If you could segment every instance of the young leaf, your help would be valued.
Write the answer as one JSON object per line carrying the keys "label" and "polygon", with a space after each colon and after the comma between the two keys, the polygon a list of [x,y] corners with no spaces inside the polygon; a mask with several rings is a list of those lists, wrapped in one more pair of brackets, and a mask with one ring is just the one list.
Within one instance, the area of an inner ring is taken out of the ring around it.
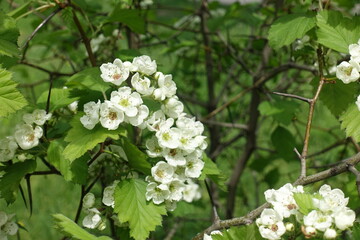
{"label": "young leaf", "polygon": [[139,11],[135,9],[123,9],[120,3],[113,11],[107,19],[106,22],[118,22],[122,23],[126,25],[133,31],[137,33],[144,34],[145,32],[145,22],[144,18],[140,15],[140,11]]}
{"label": "young leaf", "polygon": [[[79,97],[71,97],[70,94],[70,89],[58,89],[54,88],[51,92],[50,99],[50,111],[53,111],[60,108],[68,106],[70,104],[75,101],[79,99]],[[47,102],[48,95],[48,91],[44,91],[39,97],[37,101],[39,108],[41,108],[45,109]]]}
{"label": "young leaf", "polygon": [[92,149],[99,143],[104,142],[107,138],[111,138],[115,140],[119,139],[119,135],[125,135],[125,130],[121,127],[115,130],[108,130],[104,128],[98,124],[93,130],[89,130],[84,127],[80,121],[80,113],[73,118],[71,122],[72,127],[66,136],[65,141],[69,143],[64,150],[63,155],[65,158],[72,162],[74,160],[84,155],[87,151]]}
{"label": "young leaf", "polygon": [[307,13],[305,14],[299,13],[297,14],[291,14],[283,16],[276,20],[272,25],[269,31],[269,35],[268,37],[270,46],[274,48],[279,48],[290,44],[298,38],[302,37],[311,29],[316,26],[316,21],[314,13]]}
{"label": "young leaf", "polygon": [[199,180],[205,180],[206,176],[207,177],[217,184],[220,189],[225,192],[227,192],[227,189],[226,184],[227,178],[217,166],[213,161],[204,154],[203,156],[203,160],[205,164],[200,177],[199,176]]}
{"label": "young leaf", "polygon": [[302,214],[306,215],[314,209],[313,201],[314,195],[306,193],[294,193],[294,199],[296,202],[299,208],[299,210]]}
{"label": "young leaf", "polygon": [[161,225],[162,217],[161,215],[166,215],[165,205],[156,205],[152,202],[147,202],[145,196],[147,183],[140,179],[131,179],[120,182],[115,191],[115,206],[114,211],[118,214],[119,220],[122,223],[128,222],[130,229],[130,235],[136,240],[145,240],[149,235],[150,231],[154,231],[156,226]]}
{"label": "young leaf", "polygon": [[97,237],[89,233],[74,222],[65,216],[61,214],[54,214],[53,216],[55,220],[56,226],[59,230],[61,232],[75,239],[82,240],[111,240],[111,238],[105,236]]}
{"label": "young leaf", "polygon": [[222,231],[222,235],[220,234],[215,234],[211,235],[212,239],[215,240],[235,240],[239,239],[244,240],[262,240],[263,238],[261,237],[257,227],[254,223],[250,225],[243,226],[237,227],[232,227],[226,231]]}
{"label": "young leaf", "polygon": [[109,84],[103,81],[101,77],[100,78],[101,73],[99,68],[97,67],[93,67],[95,68],[89,68],[77,73],[69,78],[66,84],[66,85],[75,87],[76,88],[88,89],[97,91],[104,92],[109,88]]}
{"label": "young leaf", "polygon": [[12,74],[4,69],[0,69],[0,104],[1,108],[0,113],[0,117],[3,117],[20,109],[27,105],[27,101],[26,100],[20,92],[16,89],[16,85],[18,85],[10,78],[12,78]]}
{"label": "young leaf", "polygon": [[128,162],[130,166],[130,167],[143,173],[149,175],[150,173],[151,166],[150,164],[147,160],[147,155],[140,150],[134,145],[127,140],[128,139],[123,138],[122,141],[123,149],[127,157]]}
{"label": "young leaf", "polygon": [[26,160],[26,161],[13,164],[5,167],[1,167],[0,170],[4,171],[5,173],[0,179],[0,197],[5,199],[8,204],[12,203],[15,201],[16,195],[21,179],[27,174],[33,172],[36,168],[36,161],[34,160]]}
{"label": "young leaf", "polygon": [[346,110],[350,103],[354,103],[355,96],[358,92],[359,88],[357,83],[344,84],[343,82],[338,80],[335,84],[325,84],[320,95],[320,99],[327,107],[335,117],[339,116],[340,115]]}
{"label": "young leaf", "polygon": [[345,130],[347,138],[348,137],[352,137],[358,142],[360,142],[360,124],[359,126],[360,118],[360,112],[356,105],[355,104],[351,104],[344,114],[340,117],[341,124],[341,128]]}
{"label": "young leaf", "polygon": [[316,22],[319,29],[316,31],[319,43],[327,47],[343,53],[348,53],[348,47],[350,44],[357,43],[360,37],[360,17],[353,17],[353,19],[346,18],[342,16],[341,12],[329,11],[321,11],[316,15],[317,22]]}

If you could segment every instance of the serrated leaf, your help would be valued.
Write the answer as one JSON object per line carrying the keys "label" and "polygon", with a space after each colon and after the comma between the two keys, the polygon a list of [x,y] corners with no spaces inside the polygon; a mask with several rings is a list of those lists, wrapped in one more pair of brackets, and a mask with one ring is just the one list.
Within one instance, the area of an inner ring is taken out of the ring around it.
{"label": "serrated leaf", "polygon": [[104,92],[108,89],[110,84],[104,82],[102,78],[100,77],[101,73],[99,68],[97,67],[92,67],[94,68],[89,68],[77,73],[69,78],[66,85],[75,87],[76,88],[88,89],[97,91]]}
{"label": "serrated leaf", "polygon": [[283,16],[276,20],[272,25],[269,31],[269,35],[268,37],[270,46],[274,48],[279,48],[290,44],[298,38],[302,37],[311,29],[316,26],[316,19],[314,13],[307,13],[305,14],[299,13],[295,14],[291,14]]}
{"label": "serrated leaf", "polygon": [[204,168],[203,168],[201,176],[200,175],[199,180],[203,180],[205,179],[207,175],[219,175],[220,173],[220,171],[215,163],[209,158],[204,154],[203,156],[203,160],[205,164],[204,163]]}
{"label": "serrated leaf", "polygon": [[79,184],[85,184],[88,174],[88,170],[87,161],[91,157],[85,155],[71,162],[67,159],[63,157],[63,153],[66,143],[59,140],[55,140],[50,143],[47,153],[47,158],[50,163],[60,172],[66,181],[72,181]]}
{"label": "serrated leaf", "polygon": [[144,18],[140,15],[140,11],[136,9],[123,9],[121,4],[118,4],[113,11],[106,20],[106,22],[118,22],[122,23],[126,25],[133,31],[137,33],[144,34],[145,32],[145,22]]}
{"label": "serrated leaf", "polygon": [[26,13],[29,6],[33,1],[31,0],[29,1],[28,1],[23,4],[7,14],[9,16],[13,18],[18,19],[18,17],[22,16],[25,12]]}
{"label": "serrated leaf", "polygon": [[286,100],[277,96],[273,96],[272,101],[264,101],[260,104],[258,108],[262,116],[270,116],[279,123],[286,125],[289,125],[299,108],[299,103],[296,102],[291,100]]}
{"label": "serrated leaf", "polygon": [[11,57],[18,57],[20,53],[20,52],[17,45],[11,42],[6,40],[0,39],[0,55],[5,55]]}
{"label": "serrated leaf", "polygon": [[156,205],[152,202],[147,202],[145,196],[147,183],[140,179],[131,179],[120,182],[116,188],[114,196],[115,196],[115,205],[114,212],[118,213],[119,221],[122,223],[128,222],[130,229],[130,235],[136,240],[145,240],[149,236],[150,232],[155,230],[156,226],[161,225],[162,219],[162,215],[166,215],[166,210],[164,205]]}
{"label": "serrated leaf", "polygon": [[105,142],[106,138],[110,138],[115,140],[119,139],[119,135],[125,135],[125,129],[120,126],[117,130],[108,130],[104,128],[99,124],[93,129],[89,130],[84,127],[80,121],[80,114],[76,114],[71,122],[72,127],[67,134],[64,140],[69,143],[64,150],[63,155],[65,158],[72,162],[74,160],[81,157],[83,155],[89,150],[93,149],[98,143]]}
{"label": "serrated leaf", "polygon": [[16,45],[17,45],[17,41],[20,34],[19,33],[19,29],[17,28],[15,19],[6,15],[2,12],[0,10],[0,39],[8,41]]}
{"label": "serrated leaf", "polygon": [[280,126],[278,126],[273,132],[271,135],[271,140],[274,147],[279,156],[283,158],[288,161],[292,159],[294,159],[294,152],[293,150],[295,146],[296,148],[296,143],[295,139],[291,133],[285,128]]}
{"label": "serrated leaf", "polygon": [[315,209],[313,202],[313,198],[316,197],[312,194],[304,193],[294,193],[294,195],[293,196],[295,201],[299,208],[299,210],[302,214],[306,215],[312,211],[314,209]]}
{"label": "serrated leaf", "polygon": [[[75,101],[79,99],[79,97],[71,97],[70,94],[70,89],[59,89],[55,88],[51,90],[50,101],[50,111],[53,111],[60,108],[68,106],[70,104]],[[41,108],[45,109],[47,102],[48,95],[48,91],[44,91],[39,97],[37,101],[38,106]]]}
{"label": "serrated leaf", "polygon": [[360,17],[356,17],[356,16],[351,19],[343,17],[340,12],[330,11],[321,11],[316,15],[317,22],[317,26],[320,28],[316,31],[319,43],[327,47],[343,53],[348,53],[348,47],[350,44],[357,43],[360,37]]}
{"label": "serrated leaf", "polygon": [[61,214],[54,214],[53,216],[55,220],[56,227],[63,233],[74,238],[74,239],[83,240],[112,240],[112,239],[106,236],[97,237],[89,233],[74,222],[65,216]]}
{"label": "serrated leaf", "polygon": [[237,227],[232,227],[225,231],[222,231],[222,235],[218,234],[215,234],[211,235],[212,239],[215,240],[239,240],[237,239],[246,240],[261,240],[263,239],[260,234],[256,225],[254,224],[250,224],[252,225],[248,225]]}
{"label": "serrated leaf", "polygon": [[27,102],[23,95],[16,89],[17,84],[10,78],[12,78],[12,74],[4,69],[0,69],[0,117],[6,116],[11,113],[13,113],[27,105]]}
{"label": "serrated leaf", "polygon": [[355,95],[358,93],[359,87],[358,83],[355,83],[345,84],[341,81],[337,80],[335,84],[326,84],[324,85],[320,95],[320,99],[327,107],[335,117],[339,116],[341,114],[346,110],[350,103],[354,103]]}
{"label": "serrated leaf", "polygon": [[1,170],[5,172],[5,173],[0,179],[0,198],[4,198],[8,204],[12,203],[14,202],[16,198],[16,194],[21,180],[25,175],[34,171],[35,171],[36,167],[36,161],[34,160],[26,160],[26,161],[13,164],[5,167],[1,167],[0,171]]}
{"label": "serrated leaf", "polygon": [[348,108],[345,113],[341,115],[340,119],[341,123],[341,128],[346,131],[346,136],[348,137],[352,137],[358,142],[360,142],[360,112],[355,103],[352,103]]}
{"label": "serrated leaf", "polygon": [[123,138],[122,141],[123,149],[126,155],[130,167],[143,173],[147,175],[150,175],[151,164],[147,161],[147,155],[140,150],[134,145],[127,140],[128,139]]}

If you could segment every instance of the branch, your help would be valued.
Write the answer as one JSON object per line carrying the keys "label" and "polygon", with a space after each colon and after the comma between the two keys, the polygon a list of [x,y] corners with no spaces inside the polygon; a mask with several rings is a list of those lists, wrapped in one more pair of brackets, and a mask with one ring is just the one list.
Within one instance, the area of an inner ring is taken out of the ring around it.
{"label": "branch", "polygon": [[349,171],[353,173],[356,177],[356,180],[357,190],[360,197],[360,172],[353,166],[355,165],[348,165],[348,167]]}
{"label": "branch", "polygon": [[284,93],[276,92],[272,92],[270,93],[275,94],[281,96],[292,98],[296,99],[309,103],[311,103],[311,99],[310,99],[296,95]]}
{"label": "branch", "polygon": [[[349,158],[342,160],[340,164],[321,172],[296,180],[292,185],[308,185],[317,182],[325,180],[348,171],[348,167],[357,165],[360,161],[360,153],[359,153]],[[192,240],[202,240],[205,233],[208,234],[212,231],[219,230],[233,226],[243,225],[252,223],[261,213],[265,208],[270,207],[270,203],[266,203],[251,211],[251,212],[246,215],[241,217],[224,220],[220,220],[217,224],[213,224],[202,232],[195,236]]]}

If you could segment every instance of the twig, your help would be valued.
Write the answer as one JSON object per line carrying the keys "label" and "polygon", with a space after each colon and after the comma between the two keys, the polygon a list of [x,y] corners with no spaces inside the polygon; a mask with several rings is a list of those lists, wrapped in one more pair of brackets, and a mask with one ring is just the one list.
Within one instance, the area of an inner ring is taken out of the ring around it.
{"label": "twig", "polygon": [[270,93],[275,94],[281,96],[292,98],[296,99],[309,103],[311,103],[311,99],[310,99],[303,97],[297,95],[284,93],[276,92],[272,92]]}
{"label": "twig", "polygon": [[216,125],[221,127],[232,128],[247,130],[248,130],[248,126],[246,124],[242,124],[232,123],[222,122],[211,120],[202,120],[204,121],[200,121],[208,125]]}
{"label": "twig", "polygon": [[[327,179],[348,171],[349,165],[356,166],[360,161],[360,153],[359,153],[349,158],[342,160],[340,164],[338,165],[313,175],[307,176],[301,179],[296,180],[293,185],[307,185]],[[213,224],[209,227],[194,237],[193,240],[202,240],[204,233],[208,234],[212,231],[230,227],[235,226],[243,225],[252,223],[261,213],[264,209],[270,206],[270,203],[266,203],[253,210],[245,216],[226,220],[220,220],[218,224]]]}
{"label": "twig", "polygon": [[81,211],[82,209],[83,199],[86,193],[85,192],[85,186],[83,185],[82,184],[81,189],[80,199],[76,214],[74,221],[76,223],[77,223],[80,217]]}
{"label": "twig", "polygon": [[355,165],[350,165],[349,163],[348,167],[349,171],[353,173],[356,177],[356,180],[357,190],[360,198],[360,172],[353,166]]}
{"label": "twig", "polygon": [[[23,60],[18,63],[25,65],[26,65],[33,68],[37,69],[46,73],[53,76],[71,76],[75,73],[65,73],[53,72],[42,67],[35,65],[31,63],[26,62],[26,61]],[[33,85],[29,84],[27,84],[31,86]],[[25,85],[24,83],[23,85]]]}

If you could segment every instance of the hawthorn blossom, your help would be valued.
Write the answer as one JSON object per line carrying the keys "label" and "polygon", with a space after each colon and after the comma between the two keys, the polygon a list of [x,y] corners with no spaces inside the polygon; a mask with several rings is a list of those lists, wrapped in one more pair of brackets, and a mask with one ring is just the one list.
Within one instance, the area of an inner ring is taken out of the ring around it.
{"label": "hawthorn blossom", "polygon": [[147,75],[151,75],[156,72],[157,66],[156,61],[151,59],[149,56],[143,55],[144,56],[135,57],[133,60],[132,65],[134,66],[134,70]]}
{"label": "hawthorn blossom", "polygon": [[183,200],[185,200],[187,202],[192,202],[192,201],[200,199],[201,195],[200,191],[199,190],[199,185],[190,180],[187,180],[187,185],[186,183],[185,188],[183,192]]}
{"label": "hawthorn blossom", "polygon": [[170,165],[175,167],[178,166],[184,166],[186,163],[187,162],[186,157],[187,153],[186,152],[182,150],[177,148],[173,149],[169,149],[167,148],[163,150],[162,155]]}
{"label": "hawthorn blossom", "polygon": [[170,194],[170,192],[168,186],[165,184],[159,184],[155,182],[151,182],[147,185],[146,190],[147,190],[145,195],[147,200],[151,200],[156,204],[160,204],[164,202],[165,200],[169,198]]}
{"label": "hawthorn blossom", "polygon": [[[160,125],[167,120],[165,116],[165,115],[162,110],[158,110],[156,111],[150,115],[150,116],[146,121],[146,126],[149,131],[156,131],[160,130]],[[172,126],[174,121],[174,119],[170,118],[170,121],[172,121],[170,126]]]}
{"label": "hawthorn blossom", "polygon": [[7,235],[12,236],[14,236],[17,232],[19,227],[18,226],[12,219],[15,215],[16,214],[6,214],[5,212],[1,211],[0,212],[0,239],[3,240],[8,240]]}
{"label": "hawthorn blossom", "polygon": [[169,200],[176,201],[180,201],[182,197],[182,194],[185,188],[185,184],[182,181],[178,180],[174,180],[169,183],[168,184],[168,188],[170,192],[169,199]]}
{"label": "hawthorn blossom", "polygon": [[131,79],[131,83],[133,87],[134,87],[136,91],[144,96],[148,96],[152,94],[154,90],[154,87],[151,87],[151,81],[146,77],[140,78],[140,77],[139,73],[135,73],[132,77]]}
{"label": "hawthorn blossom", "polygon": [[78,109],[78,105],[79,101],[76,101],[72,102],[72,103],[68,105],[68,109],[72,112],[76,114]]}
{"label": "hawthorn blossom", "polygon": [[14,158],[16,150],[18,149],[18,146],[13,136],[8,136],[5,138],[0,140],[0,162],[4,162],[10,160]]}
{"label": "hawthorn blossom", "polygon": [[174,168],[170,165],[167,163],[163,161],[159,161],[151,170],[152,175],[155,181],[162,183],[170,183],[173,179],[174,172]]}
{"label": "hawthorn blossom", "polygon": [[185,167],[185,175],[188,177],[194,178],[198,178],[201,174],[201,172],[204,166],[204,162],[200,159],[191,155],[188,159],[186,164]]}
{"label": "hawthorn blossom", "polygon": [[30,124],[30,125],[34,123],[39,126],[45,125],[44,124],[45,122],[51,118],[52,114],[50,113],[47,114],[45,110],[39,109],[35,109],[32,114],[28,113],[23,115],[23,119],[26,124]]}
{"label": "hawthorn blossom", "polygon": [[180,101],[179,101],[177,96],[173,96],[173,97],[166,99],[161,107],[161,108],[163,111],[168,117],[176,119],[177,118],[183,115],[184,107],[183,103]]}
{"label": "hawthorn blossom", "polygon": [[349,52],[352,57],[359,57],[360,55],[360,38],[357,44],[350,44],[349,47]]}
{"label": "hawthorn blossom", "polygon": [[146,151],[149,156],[153,158],[162,156],[163,148],[160,147],[157,140],[156,136],[152,136],[151,138],[147,139],[146,144],[147,149]]}
{"label": "hawthorn blossom", "polygon": [[84,127],[90,130],[92,130],[99,121],[99,114],[101,103],[99,99],[97,103],[96,103],[93,101],[91,101],[87,103],[84,105],[84,109],[85,115],[80,118],[80,120]]}
{"label": "hawthorn blossom", "polygon": [[304,216],[303,220],[305,226],[309,226],[313,227],[318,230],[323,232],[332,225],[333,221],[332,217],[329,215],[323,213],[323,212],[315,210],[312,210],[308,215]]}
{"label": "hawthorn blossom", "polygon": [[324,198],[320,199],[314,199],[314,205],[324,212],[333,212],[335,213],[345,208],[348,203],[349,199],[350,198],[345,198],[345,196],[343,192],[339,189],[331,189],[331,187],[330,186],[325,184],[319,190],[319,194]]}
{"label": "hawthorn blossom", "polygon": [[130,88],[128,87],[122,87],[117,90],[119,91],[112,91],[110,100],[114,105],[116,107],[120,110],[124,112],[127,117],[135,117],[138,113],[138,107],[144,102],[139,94],[140,93],[134,92],[132,93]]}
{"label": "hawthorn blossom", "polygon": [[114,181],[112,185],[106,187],[103,192],[103,196],[102,200],[103,204],[107,206],[111,206],[113,209],[115,204],[114,195],[115,189],[119,181]]}
{"label": "hawthorn blossom", "polygon": [[119,124],[123,122],[124,120],[124,112],[118,109],[113,103],[114,102],[106,101],[105,102],[101,104],[100,111],[100,122],[103,127],[108,129],[110,130],[114,130],[118,128]]}
{"label": "hawthorn blossom", "polygon": [[351,82],[354,82],[358,80],[360,76],[359,71],[351,64],[349,62],[343,61],[337,66],[336,73],[336,77],[343,81],[346,85],[347,84]]}
{"label": "hawthorn blossom", "polygon": [[195,116],[194,118],[184,117],[186,116],[182,116],[178,118],[176,122],[176,126],[180,129],[185,131],[185,132],[193,134],[190,136],[197,136],[202,134],[204,130],[204,128],[203,124],[199,121],[195,121]]}
{"label": "hawthorn blossom", "polygon": [[165,100],[166,97],[169,98],[173,97],[176,93],[177,88],[175,83],[172,79],[172,75],[170,74],[166,75],[162,74],[164,73],[158,72],[155,74],[155,78],[157,79],[158,86],[159,87],[154,90],[153,95],[155,100],[161,100],[161,101]]}
{"label": "hawthorn blossom", "polygon": [[37,126],[34,129],[32,125],[26,124],[20,124],[22,125],[17,125],[16,130],[14,136],[19,147],[25,150],[31,149],[39,144],[39,140],[42,136],[43,135],[43,131],[41,127]]}
{"label": "hawthorn blossom", "polygon": [[324,234],[324,238],[327,239],[335,239],[337,237],[337,233],[336,230],[332,229],[333,228],[330,228],[326,229],[326,230]]}
{"label": "hawthorn blossom", "polygon": [[260,216],[256,221],[257,226],[259,227],[259,231],[262,237],[266,239],[273,240],[281,239],[281,237],[286,231],[286,229],[283,222],[281,221],[283,220],[282,216],[278,214],[275,210],[267,208],[262,211],[262,212]]}
{"label": "hawthorn blossom", "polygon": [[346,208],[341,211],[337,212],[334,217],[336,227],[341,230],[345,230],[350,227],[353,226],[356,216],[354,211],[348,208]]}
{"label": "hawthorn blossom", "polygon": [[94,229],[98,227],[99,226],[101,222],[101,218],[100,213],[96,208],[91,208],[87,210],[88,213],[84,218],[82,222],[83,226],[90,229]]}
{"label": "hawthorn blossom", "polygon": [[149,110],[147,106],[145,105],[140,105],[137,109],[138,112],[136,116],[132,117],[126,117],[126,121],[130,123],[131,125],[136,126],[142,129],[146,128],[146,126],[147,125],[143,124],[145,119],[147,118],[149,114]]}
{"label": "hawthorn blossom", "polygon": [[82,201],[83,203],[83,208],[87,209],[93,207],[95,203],[95,198],[94,194],[89,192],[90,193],[88,193],[84,196]]}
{"label": "hawthorn blossom", "polygon": [[103,64],[100,67],[101,73],[101,77],[105,82],[109,82],[119,86],[128,78],[130,71],[129,69],[131,64],[130,62],[124,62],[124,63],[119,59],[115,59],[113,63],[109,63]]}

